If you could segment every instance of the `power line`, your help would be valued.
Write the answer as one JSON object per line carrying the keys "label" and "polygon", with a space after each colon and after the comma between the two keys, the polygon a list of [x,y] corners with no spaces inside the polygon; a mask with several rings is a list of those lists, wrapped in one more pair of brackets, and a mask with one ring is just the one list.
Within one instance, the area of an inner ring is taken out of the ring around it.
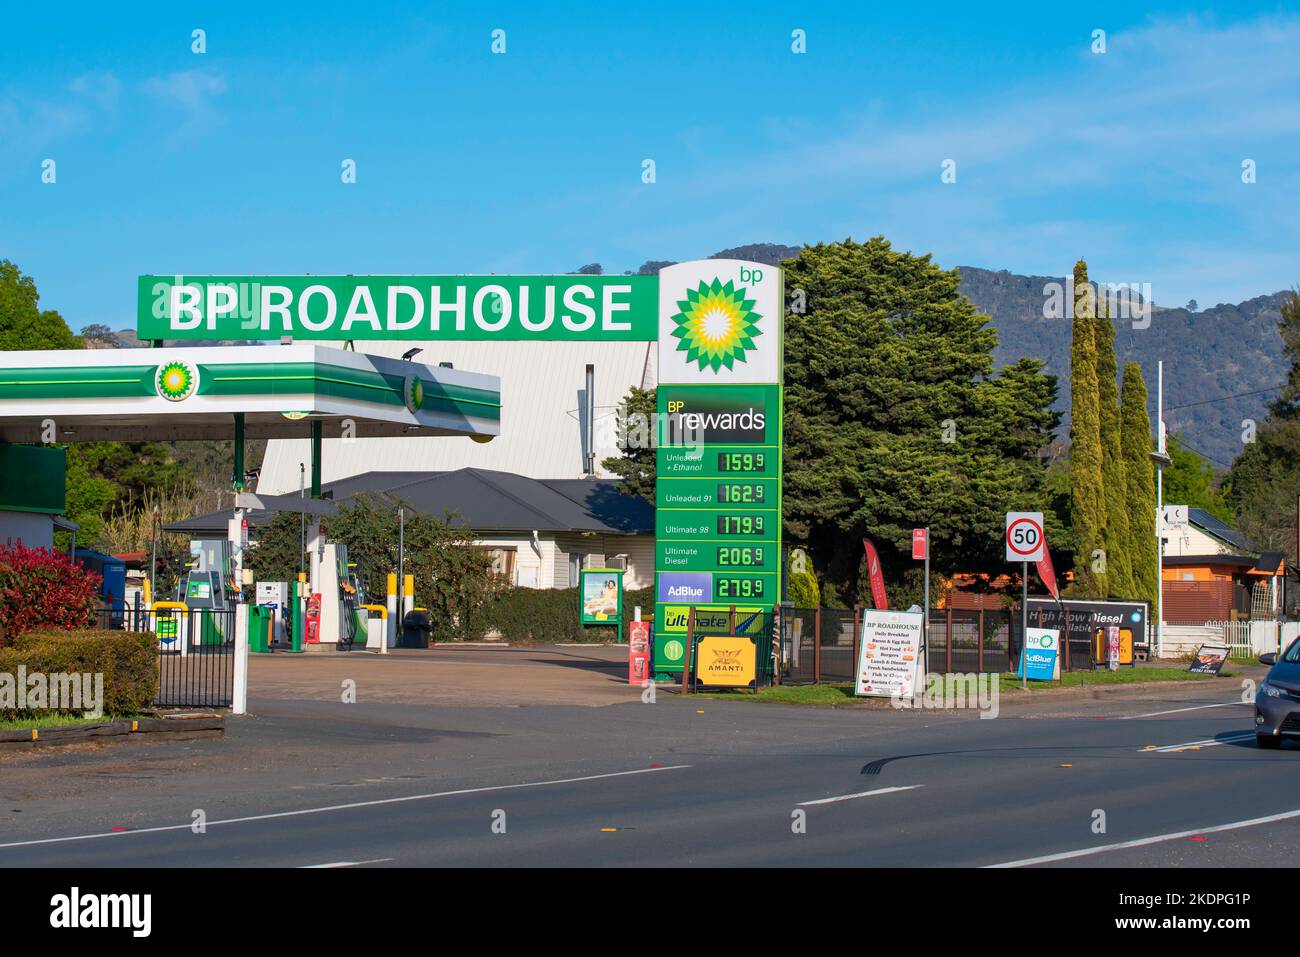
{"label": "power line", "polygon": [[1211,399],[1169,407],[1164,411],[1169,412],[1235,398],[1266,394],[1280,389],[1284,386],[1281,384],[1266,389],[1221,396]]}

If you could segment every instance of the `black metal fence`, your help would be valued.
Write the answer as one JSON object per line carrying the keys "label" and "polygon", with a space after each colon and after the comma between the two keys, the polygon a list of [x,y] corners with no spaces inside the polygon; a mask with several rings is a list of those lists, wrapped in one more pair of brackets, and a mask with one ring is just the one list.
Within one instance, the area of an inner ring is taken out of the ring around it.
{"label": "black metal fence", "polygon": [[[860,644],[860,609],[802,608],[782,606],[780,624],[782,653],[781,680],[785,683],[848,683],[853,681]],[[998,673],[1011,669],[1012,613],[1008,610],[931,610],[927,661],[928,671],[942,673]]]}
{"label": "black metal fence", "polygon": [[98,611],[98,627],[150,633],[156,636],[159,686],[154,705],[162,707],[229,707],[233,704],[236,618],[235,608],[221,609],[144,608],[122,606]]}

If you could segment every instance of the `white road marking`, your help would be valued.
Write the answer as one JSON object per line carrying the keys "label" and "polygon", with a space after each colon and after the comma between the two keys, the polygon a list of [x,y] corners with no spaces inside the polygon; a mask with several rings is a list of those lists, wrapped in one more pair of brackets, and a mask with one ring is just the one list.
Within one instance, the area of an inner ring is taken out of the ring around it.
{"label": "white road marking", "polygon": [[312,865],[304,865],[301,869],[328,869],[352,867],[375,863],[388,862],[394,860],[393,858],[382,858],[362,861],[344,861]]}
{"label": "white road marking", "polygon": [[1088,848],[985,866],[993,869],[1022,867],[1083,857],[1115,850],[1146,846],[1178,839],[1251,827],[1300,817],[1300,809],[1272,815],[1203,828],[1183,831]]}
{"label": "white road marking", "polygon": [[797,806],[809,806],[826,804],[903,791],[919,788],[924,785],[912,785],[910,786],[892,786],[869,791],[815,800],[800,802]]}
{"label": "white road marking", "polygon": [[1217,738],[1194,741],[1154,748],[1148,747],[1136,749],[1140,752],[1157,753],[1172,753],[1194,748],[1200,749],[1248,740],[1254,738],[1256,732],[1248,731]]}
{"label": "white road marking", "polygon": [[[676,765],[615,772],[564,779],[481,787],[366,801],[227,819],[207,822],[207,827],[269,820],[433,799],[445,797],[591,781],[690,768],[690,765]],[[191,829],[192,823],[173,825],[15,842],[0,844],[0,849],[60,843]]]}
{"label": "white road marking", "polygon": [[1248,702],[1234,701],[1223,703],[1202,705],[1144,714],[1127,716],[1123,716],[1118,720],[1129,720],[1159,716],[1184,712],[1229,706],[1245,706],[1251,704]]}

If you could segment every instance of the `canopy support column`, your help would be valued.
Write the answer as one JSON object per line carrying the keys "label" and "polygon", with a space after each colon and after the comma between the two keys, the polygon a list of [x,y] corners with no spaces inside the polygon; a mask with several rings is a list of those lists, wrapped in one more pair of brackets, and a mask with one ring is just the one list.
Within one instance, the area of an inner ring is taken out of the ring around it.
{"label": "canopy support column", "polygon": [[314,418],[311,422],[311,498],[320,500],[321,494],[321,461],[322,439],[322,421]]}
{"label": "canopy support column", "polygon": [[245,486],[245,415],[241,412],[233,413],[234,421],[234,448],[233,469],[231,483],[234,491],[243,491]]}

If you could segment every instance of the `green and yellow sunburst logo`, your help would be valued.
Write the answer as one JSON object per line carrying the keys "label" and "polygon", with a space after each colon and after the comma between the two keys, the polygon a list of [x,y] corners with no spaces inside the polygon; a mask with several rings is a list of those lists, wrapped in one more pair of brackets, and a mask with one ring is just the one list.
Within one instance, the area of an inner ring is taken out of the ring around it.
{"label": "green and yellow sunburst logo", "polygon": [[410,412],[415,413],[422,407],[425,395],[423,381],[415,375],[409,375],[404,379],[403,394],[404,402]]}
{"label": "green and yellow sunburst logo", "polygon": [[174,360],[159,366],[155,382],[158,394],[169,401],[180,401],[186,399],[195,392],[198,384],[198,372],[189,362]]}
{"label": "green and yellow sunburst logo", "polygon": [[716,278],[710,283],[701,280],[697,288],[687,288],[686,299],[677,303],[680,312],[671,317],[676,326],[671,334],[680,340],[676,351],[686,351],[686,363],[697,363],[700,370],[710,368],[716,373],[722,368],[732,369],[736,361],[745,362],[745,352],[756,348],[754,337],[762,334],[756,324],[763,317],[753,311],[756,300],[745,298],[746,287],[737,288],[729,279],[725,284]]}

